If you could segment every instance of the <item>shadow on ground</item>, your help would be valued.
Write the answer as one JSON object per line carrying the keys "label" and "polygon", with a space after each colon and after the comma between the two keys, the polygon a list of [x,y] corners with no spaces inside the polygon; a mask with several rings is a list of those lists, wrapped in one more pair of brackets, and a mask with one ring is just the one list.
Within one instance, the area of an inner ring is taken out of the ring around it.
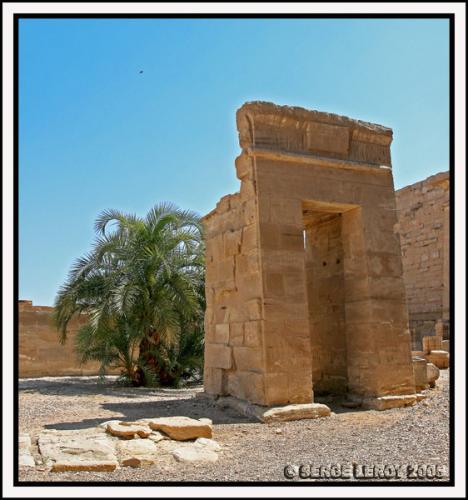
{"label": "shadow on ground", "polygon": [[257,419],[239,414],[232,410],[223,410],[214,405],[190,396],[190,398],[173,400],[169,399],[153,401],[135,402],[131,402],[101,403],[100,407],[113,413],[115,415],[109,417],[86,419],[74,422],[64,422],[45,425],[44,427],[49,429],[66,430],[87,428],[96,426],[109,420],[121,420],[132,421],[142,418],[178,416],[187,416],[195,419],[204,418],[208,418],[212,420],[214,424],[235,424],[258,423]]}
{"label": "shadow on ground", "polygon": [[118,397],[133,398],[139,398],[152,395],[160,397],[166,395],[179,394],[183,391],[197,390],[201,390],[202,383],[198,382],[189,382],[182,389],[154,387],[134,387],[121,385],[116,382],[118,377],[114,376],[106,376],[103,380],[96,376],[82,377],[73,376],[71,377],[46,377],[34,379],[20,379],[18,383],[18,391],[21,393],[40,393],[48,396],[55,395],[61,396],[68,395],[79,397],[83,397],[91,395],[106,395]]}

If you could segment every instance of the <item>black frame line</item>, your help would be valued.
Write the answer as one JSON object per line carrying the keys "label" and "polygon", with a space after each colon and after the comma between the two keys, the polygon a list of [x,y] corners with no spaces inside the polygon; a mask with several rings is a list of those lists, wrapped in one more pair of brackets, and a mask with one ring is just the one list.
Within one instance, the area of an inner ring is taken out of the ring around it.
{"label": "black frame line", "polygon": [[[455,14],[414,13],[406,14],[385,13],[377,14],[313,14],[309,13],[301,14],[189,14],[185,13],[175,14],[75,14],[39,13],[29,14],[13,14],[14,60],[14,116],[13,120],[14,130],[13,144],[14,148],[13,198],[14,204],[14,309],[13,313],[14,323],[14,357],[13,361],[14,379],[14,463],[14,487],[46,486],[91,487],[134,486],[138,487],[159,486],[203,486],[264,486],[297,487],[311,486],[340,487],[353,486],[390,487],[421,486],[440,487],[455,486],[455,456],[454,452],[455,438],[455,382],[454,378],[455,362],[454,356],[455,346],[454,320],[455,316],[454,266],[455,262],[455,205],[454,195],[455,173],[454,163],[455,143],[455,107],[454,103],[455,91]],[[124,481],[19,481],[18,450],[17,444],[19,431],[19,401],[18,396],[19,364],[18,360],[19,348],[18,313],[19,286],[18,263],[19,238],[18,233],[18,200],[19,186],[18,177],[19,167],[18,112],[19,108],[18,71],[19,23],[20,19],[445,19],[449,20],[449,44],[450,48],[449,63],[449,171],[450,185],[449,189],[450,223],[450,356],[451,364],[449,376],[450,384],[450,438],[449,461],[450,473],[448,481],[430,483],[416,480],[396,482],[370,481],[289,481],[260,481],[256,482],[242,481],[235,482],[231,481],[222,482],[206,481],[144,481],[140,482]]]}

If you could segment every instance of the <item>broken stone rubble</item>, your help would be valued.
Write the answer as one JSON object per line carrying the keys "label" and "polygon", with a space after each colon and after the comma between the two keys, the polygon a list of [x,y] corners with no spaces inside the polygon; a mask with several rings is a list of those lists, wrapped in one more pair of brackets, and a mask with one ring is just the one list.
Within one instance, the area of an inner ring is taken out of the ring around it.
{"label": "broken stone rubble", "polygon": [[[215,461],[221,448],[212,438],[211,419],[198,420],[187,417],[166,417],[161,419],[152,418],[129,422],[114,420],[102,423],[95,427],[87,429],[65,430],[46,429],[41,432],[38,439],[38,448],[41,455],[43,464],[54,472],[75,471],[101,471],[110,472],[121,466],[140,467],[156,464],[160,455],[172,454],[176,460],[189,463]],[[31,442],[28,435],[21,435],[19,440],[20,456],[20,466],[35,466],[34,461],[30,453]],[[149,428],[151,423],[162,431]],[[176,449],[180,450],[174,454]]]}

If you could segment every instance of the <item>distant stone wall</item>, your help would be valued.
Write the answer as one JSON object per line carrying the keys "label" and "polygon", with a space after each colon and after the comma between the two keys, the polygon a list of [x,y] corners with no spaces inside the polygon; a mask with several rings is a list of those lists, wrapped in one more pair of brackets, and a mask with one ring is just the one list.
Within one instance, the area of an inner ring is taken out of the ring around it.
{"label": "distant stone wall", "polygon": [[42,306],[34,306],[31,301],[22,300],[18,302],[19,314],[19,374],[20,378],[32,377],[82,375],[97,375],[99,371],[99,363],[95,362],[80,366],[77,359],[74,347],[77,330],[87,321],[85,315],[71,321],[65,345],[59,343],[59,335],[52,322],[52,307]]}
{"label": "distant stone wall", "polygon": [[399,233],[402,252],[402,260],[410,327],[412,334],[413,349],[421,349],[421,337],[435,334],[435,325],[439,320],[448,325],[450,317],[449,290],[450,292],[449,253],[449,172],[443,172],[396,191],[396,201],[399,218],[397,229]]}

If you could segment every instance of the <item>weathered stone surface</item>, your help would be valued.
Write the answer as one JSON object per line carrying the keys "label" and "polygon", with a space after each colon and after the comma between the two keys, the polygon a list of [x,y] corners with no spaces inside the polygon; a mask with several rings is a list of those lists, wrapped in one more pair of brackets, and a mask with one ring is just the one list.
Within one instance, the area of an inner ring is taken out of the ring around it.
{"label": "weathered stone surface", "polygon": [[273,408],[269,409],[260,415],[261,420],[264,422],[287,421],[306,419],[312,419],[330,416],[331,412],[329,407],[323,404],[317,403],[312,403],[308,404],[295,404],[282,407]]}
{"label": "weathered stone surface", "polygon": [[19,451],[18,464],[20,468],[29,467],[35,467],[35,462],[30,450],[31,444],[31,440],[29,434],[25,433],[21,433],[23,434],[19,434],[18,443]]}
{"label": "weathered stone surface", "polygon": [[431,352],[425,355],[427,361],[433,364],[440,369],[447,369],[449,366],[449,353],[445,351],[441,350],[431,350]]}
{"label": "weathered stone surface", "polygon": [[179,462],[188,463],[200,463],[215,462],[218,460],[218,456],[215,452],[210,450],[205,447],[195,446],[190,447],[186,447],[180,448],[175,449],[172,453],[173,457]]}
{"label": "weathered stone surface", "polygon": [[440,376],[440,372],[439,368],[432,363],[428,362],[426,367],[427,371],[427,379],[430,386],[430,387],[434,387],[436,381],[439,377]]}
{"label": "weathered stone surface", "polygon": [[51,465],[53,471],[59,472],[64,471],[110,471],[115,469],[118,465],[117,459],[115,453],[115,442],[100,428],[95,428],[88,430],[74,430],[66,431],[46,430],[41,432],[38,439],[39,449],[45,464]]}
{"label": "weathered stone surface", "polygon": [[106,430],[111,434],[118,437],[128,439],[133,439],[136,435],[142,438],[146,438],[150,436],[152,432],[148,426],[136,423],[127,423],[123,422],[117,423],[113,422],[108,424]]}
{"label": "weathered stone surface", "polygon": [[380,410],[384,410],[401,407],[414,405],[417,400],[416,393],[411,395],[405,395],[385,396],[374,398],[370,398],[363,401],[363,407],[370,409]]}
{"label": "weathered stone surface", "polygon": [[212,436],[212,428],[209,424],[184,416],[176,416],[172,417],[164,417],[150,420],[149,425],[151,429],[161,431],[168,435],[172,439],[180,441],[195,439],[200,437],[211,438]]}
{"label": "weathered stone surface", "polygon": [[21,468],[31,467],[35,467],[35,462],[30,452],[27,452],[23,451],[19,453],[18,460],[18,466]]}
{"label": "weathered stone surface", "polygon": [[121,465],[124,466],[139,467],[156,463],[158,454],[157,446],[152,440],[146,439],[138,439],[140,440],[122,441],[117,444]]}

